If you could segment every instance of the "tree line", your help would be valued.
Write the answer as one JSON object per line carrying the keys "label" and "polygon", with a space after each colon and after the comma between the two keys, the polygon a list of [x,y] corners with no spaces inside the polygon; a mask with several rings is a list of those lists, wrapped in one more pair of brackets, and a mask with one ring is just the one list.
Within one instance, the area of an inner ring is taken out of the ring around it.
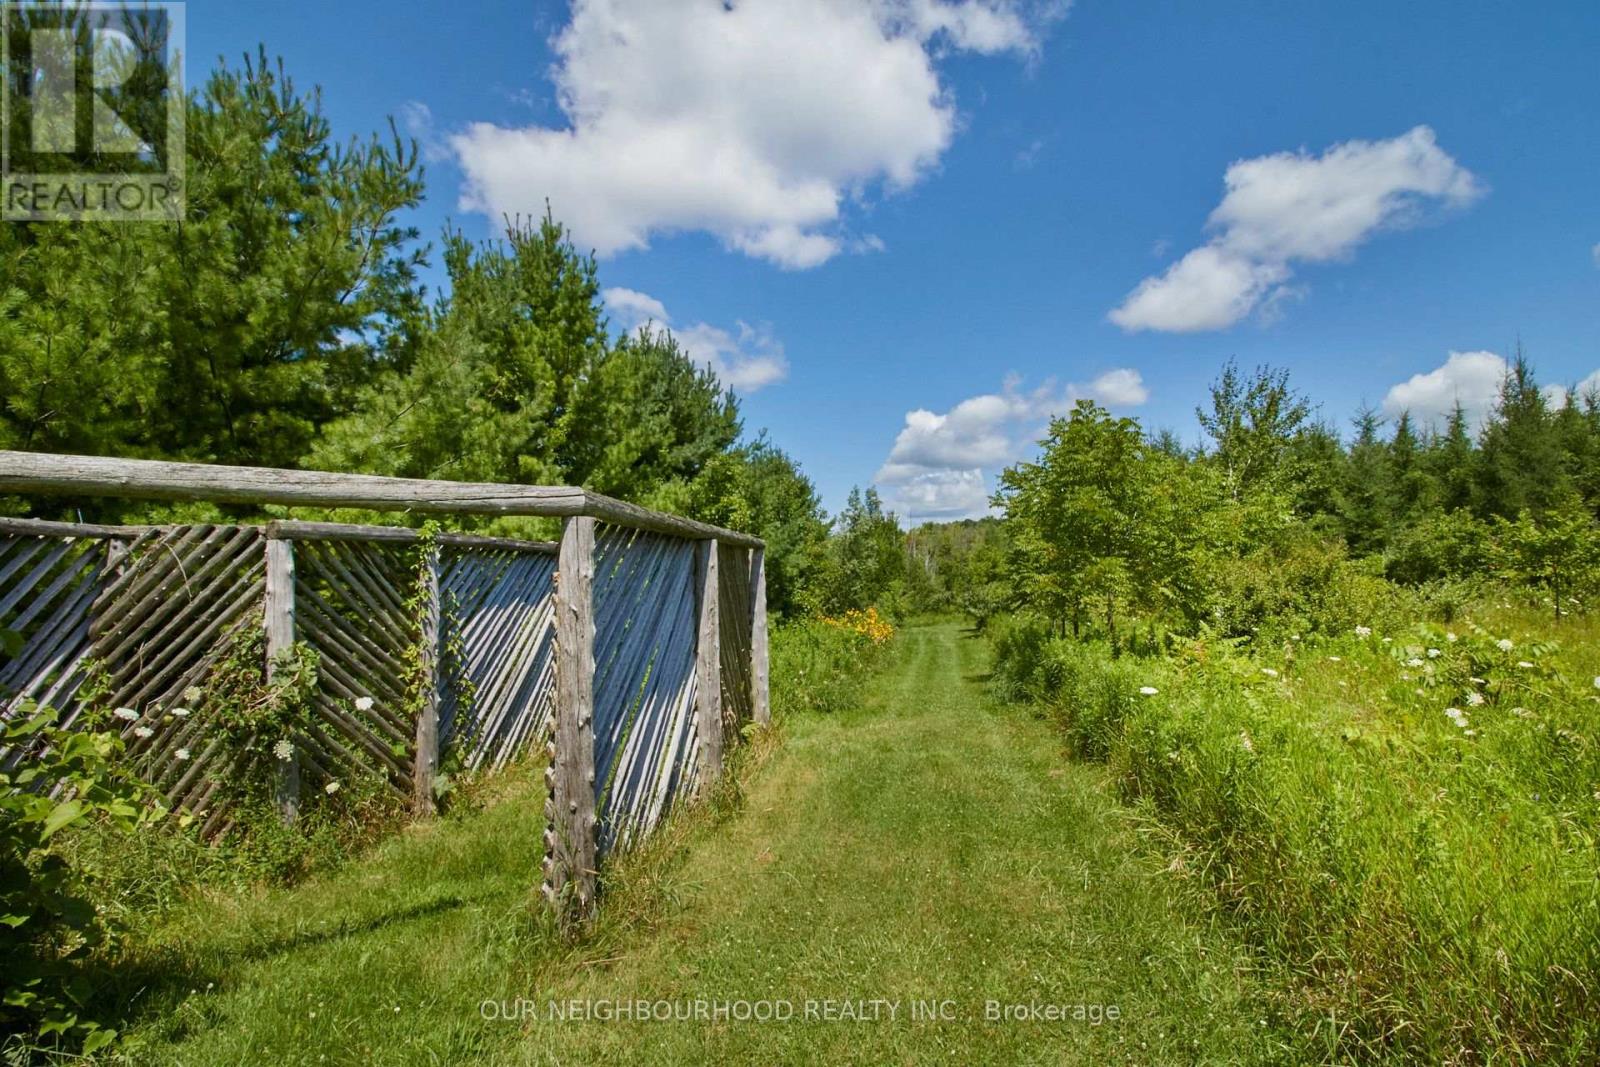
{"label": "tree line", "polygon": [[[434,250],[403,218],[427,192],[416,144],[396,133],[342,141],[334,136],[317,92],[303,93],[263,49],[236,68],[215,69],[188,101],[186,217],[173,223],[8,224],[0,233],[0,448],[358,472],[415,477],[574,485],[758,534],[768,540],[769,600],[778,613],[799,609],[826,554],[827,523],[814,488],[790,456],[763,436],[746,434],[737,397],[662,330],[612,338],[602,307],[597,268],[553,218],[507,220],[505,239],[476,243],[449,229],[439,241],[449,288],[431,295],[418,277]],[[204,511],[89,499],[54,501],[0,500],[0,512],[112,521],[197,517]]]}
{"label": "tree line", "polygon": [[1293,630],[1344,625],[1399,586],[1449,608],[1489,581],[1536,590],[1557,615],[1581,606],[1600,589],[1600,394],[1546,391],[1520,351],[1481,427],[1459,405],[1435,427],[1402,412],[1390,424],[1369,408],[1357,413],[1347,435],[1316,415],[1311,399],[1293,389],[1285,369],[1224,367],[1196,415],[1205,443],[1190,449],[1171,432],[1147,433],[1140,423],[1084,401],[1050,423],[1037,457],[1005,469],[992,502],[1004,517],[918,527],[905,537],[904,569],[881,594],[917,609],[961,609],[980,619],[1017,607],[1045,616],[1063,631],[1109,637],[1114,644],[1139,636],[1131,627],[1250,636],[1271,624]]}

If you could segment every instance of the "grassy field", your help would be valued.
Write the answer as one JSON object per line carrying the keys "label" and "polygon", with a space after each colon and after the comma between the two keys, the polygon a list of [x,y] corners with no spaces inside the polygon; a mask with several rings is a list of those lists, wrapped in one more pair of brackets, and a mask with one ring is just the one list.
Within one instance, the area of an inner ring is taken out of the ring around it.
{"label": "grassy field", "polygon": [[1016,630],[1000,635],[1000,686],[1025,691],[1053,709],[1077,755],[1103,759],[1169,853],[1174,874],[1212,888],[1241,931],[1273,966],[1283,1009],[1324,1058],[1449,1063],[1595,1063],[1600,1049],[1600,629],[1593,617],[1553,620],[1545,613],[1492,604],[1447,624],[1422,622],[1255,648],[1194,641],[1165,658],[1112,657],[1104,647],[1048,640]]}
{"label": "grassy field", "polygon": [[[1293,1059],[1241,952],[1224,931],[1198,921],[1169,878],[1139,850],[1128,813],[1111,802],[1103,768],[1065,762],[1059,733],[1027,711],[990,705],[982,694],[986,647],[949,622],[910,628],[863,705],[836,715],[792,717],[779,744],[757,745],[741,771],[743,795],[677,821],[653,846],[619,864],[599,927],[580,945],[560,945],[531,906],[542,791],[531,769],[507,777],[482,809],[405,832],[360,860],[295,888],[210,895],[178,910],[135,944],[126,985],[127,1058],[140,1064],[720,1063],[1229,1063]],[[548,1017],[549,1003],[581,998],[597,1006],[639,998],[672,1002],[752,1000],[793,1008],[791,1021],[562,1021]],[[987,1021],[985,1003],[1062,1005],[1066,1019]],[[943,1001],[945,1019],[912,1020],[912,1001]]]}

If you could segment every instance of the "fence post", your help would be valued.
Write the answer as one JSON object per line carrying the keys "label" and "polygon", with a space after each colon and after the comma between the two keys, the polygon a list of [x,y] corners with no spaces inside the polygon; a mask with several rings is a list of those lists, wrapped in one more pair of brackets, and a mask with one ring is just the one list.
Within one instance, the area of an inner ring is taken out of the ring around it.
{"label": "fence post", "polygon": [[769,650],[764,549],[759,547],[752,549],[750,586],[751,596],[750,660],[751,709],[754,722],[763,725],[770,724],[771,717],[769,675]]}
{"label": "fence post", "polygon": [[719,544],[714,538],[696,542],[696,593],[698,622],[696,647],[698,774],[698,787],[704,793],[722,772],[724,742],[721,685],[719,603]]}
{"label": "fence post", "polygon": [[415,734],[415,747],[413,809],[415,814],[424,816],[436,813],[434,790],[439,758],[440,664],[442,654],[440,649],[442,612],[440,584],[440,548],[431,542],[425,547],[426,558],[423,562],[423,611],[419,639],[420,702]]}
{"label": "fence post", "polygon": [[[279,656],[295,644],[294,559],[292,541],[268,537],[266,541],[265,624],[266,650],[266,675],[269,686],[276,680]],[[293,824],[298,817],[300,782],[298,750],[292,747],[289,759],[280,759],[273,753],[274,781],[274,803],[281,819],[287,824]],[[297,746],[299,738],[289,738],[291,746]],[[270,745],[277,742],[267,739]]]}
{"label": "fence post", "polygon": [[597,826],[594,810],[595,767],[594,762],[593,701],[595,625],[593,595],[595,519],[579,515],[564,519],[555,586],[557,696],[551,762],[546,772],[547,788],[544,893],[568,923],[581,922],[592,913],[596,892],[597,860]]}

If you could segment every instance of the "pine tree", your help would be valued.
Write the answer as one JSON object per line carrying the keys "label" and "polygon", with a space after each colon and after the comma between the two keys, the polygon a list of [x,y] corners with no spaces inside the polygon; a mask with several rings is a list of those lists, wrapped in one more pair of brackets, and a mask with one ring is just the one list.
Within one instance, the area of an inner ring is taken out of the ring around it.
{"label": "pine tree", "polygon": [[1532,366],[1520,349],[1503,383],[1494,415],[1483,433],[1479,464],[1478,499],[1480,512],[1486,516],[1513,517],[1528,509],[1537,516],[1552,505],[1568,488],[1561,447],[1553,430],[1553,421],[1545,398],[1535,379]]}

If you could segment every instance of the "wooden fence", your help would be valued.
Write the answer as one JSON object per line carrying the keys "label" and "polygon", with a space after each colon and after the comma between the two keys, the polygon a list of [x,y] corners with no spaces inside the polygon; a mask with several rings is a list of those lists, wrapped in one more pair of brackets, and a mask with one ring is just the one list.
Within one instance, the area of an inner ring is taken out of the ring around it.
{"label": "wooden fence", "polygon": [[[413,529],[289,521],[252,525],[102,526],[0,518],[0,630],[17,634],[0,660],[0,707],[9,717],[31,702],[53,706],[70,727],[90,705],[138,716],[120,723],[130,756],[171,805],[195,813],[207,835],[224,831],[233,817],[227,785],[243,776],[270,774],[281,814],[292,821],[306,792],[362,776],[380,779],[424,813],[431,812],[441,751],[454,750],[469,767],[497,767],[543,741],[548,747],[544,891],[568,917],[591,913],[601,859],[646,835],[676,801],[720,773],[724,747],[744,722],[769,719],[763,545],[754,537],[627,505],[580,489],[440,482],[0,451],[0,492],[421,511],[560,516],[560,542],[532,542],[449,533],[425,538]],[[218,730],[207,688],[222,666],[256,654],[267,675],[290,668],[289,649],[313,650],[317,667],[304,726],[285,744],[241,749]]]}

